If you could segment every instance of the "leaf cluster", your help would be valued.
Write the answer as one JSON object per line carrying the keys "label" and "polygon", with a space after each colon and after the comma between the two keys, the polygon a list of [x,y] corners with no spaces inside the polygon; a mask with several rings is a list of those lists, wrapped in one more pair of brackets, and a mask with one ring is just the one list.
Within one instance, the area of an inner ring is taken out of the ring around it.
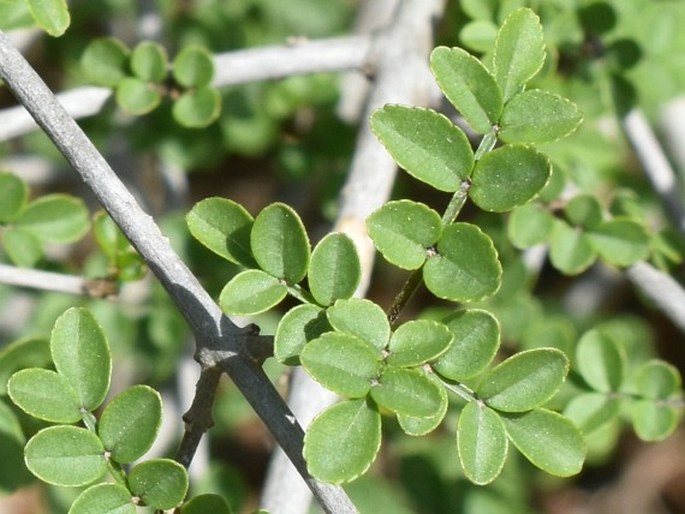
{"label": "leaf cluster", "polygon": [[[110,511],[135,514],[138,506],[150,506],[158,510],[174,509],[182,504],[188,489],[188,476],[185,468],[173,460],[162,458],[140,460],[153,444],[161,424],[162,406],[160,393],[145,385],[134,385],[116,395],[102,408],[110,388],[112,361],[108,342],[102,330],[90,311],[82,308],[70,308],[55,323],[49,342],[20,341],[0,356],[0,371],[7,374],[16,369],[7,382],[7,393],[16,406],[32,417],[52,425],[41,429],[26,442],[24,452],[26,465],[31,473],[46,483],[64,487],[86,487],[77,497],[69,510],[70,514]],[[224,499],[215,495],[202,495],[181,506],[181,513],[201,512],[208,504],[216,508],[212,512],[231,513]],[[112,481],[103,482],[107,474]],[[94,413],[101,409],[99,416]]]}
{"label": "leaf cluster", "polygon": [[186,46],[174,58],[170,64],[166,50],[160,44],[149,41],[140,42],[131,50],[117,38],[107,37],[93,41],[85,50],[81,59],[81,67],[88,80],[95,84],[115,88],[117,103],[126,111],[135,115],[145,115],[158,107],[165,96],[173,101],[172,112],[173,118],[181,125],[188,128],[204,128],[216,121],[221,113],[221,97],[217,89],[211,86],[214,73],[213,57],[205,48],[195,45]]}

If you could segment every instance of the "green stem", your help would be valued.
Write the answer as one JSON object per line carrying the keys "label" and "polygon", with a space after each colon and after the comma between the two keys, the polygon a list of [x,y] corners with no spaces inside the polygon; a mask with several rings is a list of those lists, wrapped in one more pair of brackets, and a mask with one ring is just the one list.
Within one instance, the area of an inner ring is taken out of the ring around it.
{"label": "green stem", "polygon": [[395,298],[391,307],[388,313],[388,320],[391,326],[391,329],[394,330],[398,323],[398,319],[400,314],[422,281],[422,267],[413,272],[404,284],[402,288]]}
{"label": "green stem", "polygon": [[492,150],[497,142],[497,133],[498,127],[494,126],[491,131],[485,134],[478,147],[475,153],[474,157],[475,161],[480,160],[484,155]]}
{"label": "green stem", "polygon": [[117,484],[128,488],[125,472],[124,471],[119,464],[112,461],[111,458],[107,458],[107,463],[110,474],[114,479]]}
{"label": "green stem", "polygon": [[447,226],[455,221],[458,215],[465,204],[468,197],[468,192],[471,185],[469,181],[465,180],[461,182],[460,187],[453,195],[442,217],[443,226]]}
{"label": "green stem", "polygon": [[468,402],[473,401],[477,401],[478,398],[474,391],[465,385],[461,383],[448,381],[437,374],[435,374],[445,387],[447,389],[463,399]]}
{"label": "green stem", "polygon": [[287,286],[287,290],[289,295],[304,303],[316,305],[319,305],[313,297],[310,292],[305,289],[299,285],[296,284],[291,286]]}

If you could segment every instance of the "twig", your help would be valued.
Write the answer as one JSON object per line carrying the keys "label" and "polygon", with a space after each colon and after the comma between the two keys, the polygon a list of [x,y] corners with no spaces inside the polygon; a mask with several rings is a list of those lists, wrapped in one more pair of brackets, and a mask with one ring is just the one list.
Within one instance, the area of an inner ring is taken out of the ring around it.
{"label": "twig", "polygon": [[104,295],[96,294],[97,282],[79,276],[18,267],[5,264],[0,264],[0,283],[15,286],[76,295],[87,295],[99,297]]}
{"label": "twig", "polygon": [[327,512],[356,512],[355,508],[341,488],[320,483],[308,474],[302,455],[303,431],[261,368],[246,357],[245,345],[258,336],[251,327],[239,328],[227,318],[172,248],[151,217],[144,212],[88,138],[18,51],[12,47],[6,35],[0,31],[0,76],[17,99],[30,113],[94,193],[102,205],[126,235],[172,298],[189,324],[196,338],[196,359],[204,367],[220,366],[230,377],[267,426],[294,464]]}
{"label": "twig", "polygon": [[[366,112],[362,119],[367,120],[371,112],[389,102],[428,105],[436,103],[440,95],[428,69],[428,56],[433,44],[433,24],[441,15],[444,8],[444,0],[403,0],[389,28],[377,36],[380,55],[375,69],[373,86],[366,104]],[[335,229],[344,232],[353,239],[359,251],[362,265],[362,279],[356,294],[362,297],[368,289],[375,250],[366,232],[365,218],[388,199],[397,171],[396,164],[371,133],[366,120],[360,128],[356,149],[341,199],[341,204]],[[277,509],[279,513],[298,514],[307,512],[311,497],[294,473],[286,458],[278,450],[273,456],[262,497],[262,507],[271,510]],[[307,426],[316,414],[334,402],[336,397],[309,378],[302,369],[296,368],[293,373],[289,398],[289,404],[303,426]]]}
{"label": "twig", "polygon": [[668,274],[662,272],[646,262],[639,262],[626,270],[627,277],[682,331],[685,332],[685,291],[681,285]]}
{"label": "twig", "polygon": [[[234,51],[214,55],[215,76],[212,84],[219,88],[246,83],[254,81],[279,79],[294,75],[364,69],[373,58],[373,39],[366,36],[352,36],[315,41],[300,41],[290,44]],[[58,98],[72,118],[79,119],[97,114],[112,95],[112,90],[108,88],[87,86],[77,88],[58,94]],[[0,110],[0,142],[31,132],[37,128],[33,119],[22,106]]]}
{"label": "twig", "polygon": [[623,128],[630,143],[637,155],[647,176],[656,192],[660,196],[670,218],[681,233],[685,236],[685,208],[683,204],[682,195],[675,174],[650,126],[641,110],[633,109],[624,116],[621,121]]}

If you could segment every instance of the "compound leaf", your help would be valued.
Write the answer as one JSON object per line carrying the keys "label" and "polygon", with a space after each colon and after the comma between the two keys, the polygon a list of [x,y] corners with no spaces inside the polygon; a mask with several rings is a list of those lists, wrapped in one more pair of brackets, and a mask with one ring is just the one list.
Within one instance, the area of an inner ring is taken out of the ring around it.
{"label": "compound leaf", "polygon": [[384,349],[390,336],[390,325],[384,311],[376,304],[367,299],[352,298],[336,301],[334,305],[327,309],[327,316],[330,323],[337,331],[355,336],[370,343],[379,351]]}
{"label": "compound leaf", "polygon": [[498,137],[506,143],[539,143],[553,141],[565,137],[574,131],[581,124],[582,116],[575,104],[567,99],[556,94],[542,90],[527,90],[516,95],[507,103],[502,112]]}
{"label": "compound leaf", "polygon": [[327,306],[332,304],[338,299],[350,298],[358,286],[361,276],[361,267],[355,245],[349,237],[341,233],[331,233],[322,239],[313,250],[309,264],[308,277],[309,289],[315,299],[319,304]]}
{"label": "compound leaf", "polygon": [[595,390],[604,393],[615,392],[620,389],[625,377],[625,355],[620,346],[611,338],[596,330],[590,330],[583,335],[578,343],[576,350],[576,363],[577,369],[587,384]]}
{"label": "compound leaf", "polygon": [[136,514],[137,510],[134,504],[130,493],[126,488],[121,485],[110,483],[103,483],[92,486],[81,493],[76,499],[69,510],[68,514]]}
{"label": "compound leaf", "polygon": [[588,233],[589,242],[600,256],[608,262],[618,266],[629,266],[647,257],[649,253],[649,236],[643,226],[631,220],[620,218],[606,221]]}
{"label": "compound leaf", "polygon": [[477,391],[479,396],[487,405],[500,411],[509,412],[524,412],[542,405],[554,396],[559,389],[565,378],[569,367],[569,361],[562,351],[552,348],[540,348],[520,352],[502,362],[493,369],[483,380]]}
{"label": "compound leaf", "polygon": [[334,332],[329,332],[323,334],[318,338],[306,344],[300,355],[300,359],[305,370],[317,381],[328,389],[348,398],[357,398],[365,396],[369,391],[373,379],[377,377],[380,371],[382,362],[380,352],[368,342],[351,335]]}
{"label": "compound leaf", "polygon": [[439,386],[420,370],[408,368],[388,368],[371,388],[370,395],[373,400],[380,405],[398,414],[414,417],[425,418],[435,417],[441,410],[443,401]]}
{"label": "compound leaf", "polygon": [[28,0],[28,5],[32,16],[38,25],[49,34],[54,37],[58,37],[64,34],[70,24],[70,16],[66,0]]}
{"label": "compound leaf", "polygon": [[13,374],[6,386],[11,400],[24,411],[34,417],[39,419],[56,423],[63,423],[68,424],[78,422],[81,418],[81,407],[78,396],[69,383],[63,376],[51,370],[36,368],[28,368]]}
{"label": "compound leaf", "polygon": [[680,392],[681,384],[681,378],[678,369],[666,362],[656,359],[652,359],[641,365],[636,374],[635,381],[635,387],[637,391],[642,397],[653,400],[666,399]]}
{"label": "compound leaf", "polygon": [[162,82],[167,76],[168,59],[165,48],[156,42],[148,41],[143,41],[134,48],[131,57],[130,63],[131,69],[136,76],[141,79],[148,82]]}
{"label": "compound leaf", "polygon": [[474,483],[480,485],[484,485],[493,481],[500,473],[506,459],[508,447],[508,442],[503,421],[497,413],[480,402],[472,401],[467,404],[460,414],[457,429],[457,445],[459,458],[466,477]]}
{"label": "compound leaf", "polygon": [[490,363],[498,350],[500,342],[500,327],[496,318],[487,311],[474,309],[459,311],[442,320],[454,335],[454,341],[449,347],[432,365],[433,369],[444,377],[453,380],[461,381],[472,377],[482,372]]}
{"label": "compound leaf", "polygon": [[126,111],[131,114],[140,116],[148,113],[155,109],[161,102],[162,96],[155,85],[136,77],[126,77],[120,81],[117,87],[115,95],[117,103]]}
{"label": "compound leaf", "polygon": [[43,481],[50,484],[67,487],[75,487],[89,484],[102,477],[107,469],[107,464],[104,447],[97,435],[83,428],[65,425],[59,425],[46,428],[40,431],[29,440],[25,447],[25,459],[27,466],[32,473]]}
{"label": "compound leaf", "polygon": [[98,426],[98,434],[106,450],[111,453],[112,459],[122,464],[127,464],[143,456],[151,447],[156,437],[161,423],[162,407],[161,398],[158,392],[146,385],[135,385],[117,395],[107,406],[101,416]]}
{"label": "compound leaf", "polygon": [[174,59],[172,65],[172,71],[174,79],[182,86],[188,88],[204,88],[210,84],[214,74],[214,65],[211,53],[206,49],[197,45],[192,45],[184,48]]}
{"label": "compound leaf", "polygon": [[586,450],[584,441],[580,432],[569,419],[555,412],[544,409],[537,409],[521,414],[506,414],[502,415],[509,438],[519,451],[533,464],[544,471],[555,476],[566,477],[576,474],[581,470],[585,457]]}
{"label": "compound leaf", "polygon": [[403,269],[417,269],[422,266],[426,259],[428,248],[436,243],[442,234],[442,223],[438,213],[424,204],[408,200],[390,201],[375,211],[367,218],[366,223],[369,234],[379,252],[391,263]]}
{"label": "compound leaf", "polygon": [[508,15],[499,30],[496,38],[493,61],[494,73],[496,79],[503,92],[503,98],[505,103],[524,88],[526,83],[542,68],[545,58],[545,46],[543,36],[543,30],[539,18],[530,8],[519,8]]}
{"label": "compound leaf", "polygon": [[138,464],[131,469],[128,475],[128,486],[133,494],[140,497],[146,504],[156,509],[163,510],[172,509],[181,503],[186,494],[189,484],[187,471],[182,465],[170,459],[152,459]]}
{"label": "compound leaf", "polygon": [[71,243],[81,238],[89,230],[89,216],[87,208],[82,200],[63,194],[51,194],[39,198],[28,205],[16,222],[18,226],[31,231],[39,237],[43,242],[66,243]]}
{"label": "compound leaf", "polygon": [[594,431],[604,427],[608,424],[616,420],[620,411],[621,403],[618,399],[609,397],[603,393],[590,392],[579,394],[570,401],[564,410],[564,415],[568,418],[585,434],[589,434]]}
{"label": "compound leaf", "polygon": [[471,147],[465,134],[443,115],[429,109],[396,105],[387,105],[372,114],[370,121],[371,130],[392,156],[395,161],[411,175],[439,190],[451,192],[458,189],[462,181],[468,178],[473,167],[474,157]]}
{"label": "compound leaf", "polygon": [[295,284],[301,281],[306,274],[310,256],[310,244],[303,224],[298,214],[290,207],[281,203],[273,203],[262,210],[256,218],[253,225],[250,238],[252,251],[256,261],[262,270],[277,278],[283,279],[289,284]]}
{"label": "compound leaf", "polygon": [[652,400],[635,400],[630,407],[630,415],[633,426],[638,437],[645,441],[659,441],[664,439],[673,433],[677,427],[683,410],[666,404],[661,404]]}
{"label": "compound leaf", "polygon": [[275,306],[283,300],[287,293],[287,287],[277,278],[260,270],[245,270],[235,276],[225,285],[220,294],[219,303],[223,311],[228,314],[239,315],[249,315],[263,312]]}
{"label": "compound leaf", "polygon": [[551,174],[551,165],[546,156],[529,147],[520,145],[505,145],[486,154],[477,162],[473,172],[472,181],[472,186],[469,192],[470,199],[483,210],[495,212],[506,212],[527,202],[537,195],[547,182]]}
{"label": "compound leaf", "polygon": [[252,267],[256,265],[250,246],[250,234],[254,220],[250,214],[239,204],[225,198],[213,197],[197,202],[186,216],[186,223],[191,234],[201,243],[213,252],[231,262],[247,267]]}
{"label": "compound leaf", "polygon": [[100,326],[91,313],[83,308],[70,308],[56,320],[51,334],[50,343],[51,353],[57,372],[64,376],[71,386],[77,393],[81,406],[90,412],[97,409],[104,400],[109,389],[112,367],[112,362],[109,344]]}
{"label": "compound leaf", "polygon": [[6,223],[14,220],[18,217],[25,207],[28,199],[28,187],[24,181],[14,174],[7,172],[0,172],[0,223]]}
{"label": "compound leaf", "polygon": [[87,46],[80,60],[81,69],[88,80],[94,84],[109,87],[117,87],[122,80],[127,76],[127,68],[130,51],[120,40],[110,37],[98,38]]}
{"label": "compound leaf", "polygon": [[355,399],[341,402],[321,412],[311,423],[304,438],[304,456],[310,473],[319,480],[331,483],[341,483],[351,481],[366,471],[375,459],[381,444],[381,416],[374,404],[365,399]]}
{"label": "compound leaf", "polygon": [[413,320],[400,325],[391,336],[388,348],[389,354],[385,361],[392,366],[401,367],[418,366],[438,357],[447,350],[453,340],[453,334],[445,325],[431,320]]}
{"label": "compound leaf", "polygon": [[172,114],[175,120],[181,125],[187,128],[204,128],[216,121],[221,113],[221,107],[222,105],[221,96],[216,88],[203,87],[185,93],[175,100],[172,107]]}
{"label": "compound leaf", "polygon": [[280,320],[274,338],[274,356],[278,361],[288,365],[300,365],[300,354],[306,343],[333,329],[327,319],[325,310],[317,306],[309,304],[304,304],[295,307],[287,312]]}
{"label": "compound leaf", "polygon": [[482,134],[488,133],[498,121],[503,108],[502,93],[494,78],[484,65],[476,58],[460,48],[437,47],[432,52],[430,58],[430,66],[440,88],[447,98],[456,108],[473,129]]}
{"label": "compound leaf", "polygon": [[475,301],[495,293],[500,286],[502,270],[492,240],[475,225],[459,222],[446,226],[437,245],[437,254],[430,256],[427,260],[423,270],[423,275],[427,288],[439,298],[460,302]]}

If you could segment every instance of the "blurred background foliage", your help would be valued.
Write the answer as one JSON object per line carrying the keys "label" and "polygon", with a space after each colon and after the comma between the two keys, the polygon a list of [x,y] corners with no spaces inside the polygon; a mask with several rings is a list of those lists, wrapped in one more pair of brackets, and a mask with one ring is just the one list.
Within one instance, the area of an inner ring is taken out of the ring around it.
{"label": "blurred background foliage", "polygon": [[[254,214],[271,201],[285,201],[299,212],[313,235],[322,236],[335,218],[339,193],[353,153],[357,128],[336,116],[340,76],[320,74],[221,89],[223,107],[218,120],[204,130],[185,129],[173,121],[169,102],[143,117],[129,116],[110,101],[99,115],[79,121],[148,210],[161,222],[164,233],[214,297],[236,270],[191,240],[182,216],[196,200],[214,195],[232,198]],[[657,124],[664,105],[685,91],[685,2],[678,0],[450,0],[438,27],[436,44],[462,46],[488,60],[497,26],[511,10],[526,4],[539,13],[546,32],[547,62],[534,84],[567,96],[580,106],[586,121],[572,137],[543,146],[554,162],[554,176],[541,198],[550,204],[570,191],[593,193],[604,205],[639,213],[654,231],[663,231],[665,248],[655,263],[682,279],[682,236],[677,238],[621,132],[619,117],[637,105]],[[521,457],[510,458],[500,479],[484,489],[469,484],[455,464],[453,418],[429,438],[410,439],[397,427],[388,429],[385,447],[372,472],[346,487],[362,512],[498,514],[570,512],[578,497],[619,494],[637,460],[651,454],[621,422],[612,423],[588,436],[589,466],[579,478],[564,481],[537,473]],[[69,3],[72,24],[61,38],[37,36],[23,51],[55,92],[87,84],[80,57],[94,38],[113,35],[132,47],[145,38],[157,40],[172,56],[188,44],[199,44],[214,53],[287,42],[291,38],[325,38],[351,33],[359,0],[74,0]],[[534,275],[507,236],[506,218],[474,210],[465,212],[494,238],[505,270],[503,287],[486,305],[502,322],[505,353],[540,346],[557,346],[572,355],[580,334],[595,327],[622,345],[629,360],[659,355],[685,371],[685,349],[680,332],[627,284],[616,270],[597,265],[572,281],[546,262]],[[112,277],[129,293],[119,302],[0,287],[0,360],[7,359],[9,342],[24,338],[45,338],[57,316],[74,303],[89,306],[101,322],[115,352],[115,384],[148,383],[165,391],[165,400],[178,398],[179,361],[188,354],[188,329],[162,289],[149,278],[127,280],[125,265],[116,270],[91,235],[74,245],[52,247],[36,267],[91,277]],[[194,485],[194,492],[223,492],[237,512],[254,509],[273,441],[236,390],[225,380],[215,408],[216,425],[210,433],[211,461]],[[7,168],[12,156],[39,156],[52,172],[42,179],[27,177],[33,198],[55,190],[84,197],[92,212],[98,208],[45,136],[38,132],[0,143],[0,167]],[[72,493],[35,483],[25,472],[5,410],[10,408],[6,398],[0,396],[0,491],[6,495],[22,484],[44,512],[64,512]],[[685,438],[681,430],[665,444],[681,453],[667,458],[672,474],[654,490],[645,490],[651,512],[685,512]],[[381,305],[389,305],[406,276],[378,259],[370,296]],[[440,208],[449,199],[400,174],[393,193],[397,197],[410,197]],[[32,22],[9,2],[0,2],[0,29],[13,31]],[[445,304],[429,304],[419,291],[406,316],[437,317],[445,313]],[[271,312],[254,319],[264,333],[274,333],[279,313]],[[283,386],[281,366],[271,360],[266,364],[277,385]],[[561,406],[579,385],[572,378],[557,400]],[[0,108],[15,105],[8,92],[0,88]],[[20,416],[27,434],[38,429]],[[173,453],[175,433],[163,452]]]}

